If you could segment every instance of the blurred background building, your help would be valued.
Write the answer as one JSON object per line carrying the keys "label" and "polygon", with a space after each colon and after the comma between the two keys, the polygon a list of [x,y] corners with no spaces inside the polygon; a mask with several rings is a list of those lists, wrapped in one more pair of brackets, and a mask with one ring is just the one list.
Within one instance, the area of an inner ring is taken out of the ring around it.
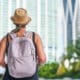
{"label": "blurred background building", "polygon": [[68,44],[75,44],[75,40],[79,37],[80,37],[80,32],[79,28],[80,24],[80,0],[34,0],[36,1],[30,0],[0,0],[0,39],[13,29],[15,28],[15,27],[11,21],[10,18],[14,13],[14,12],[16,8],[21,8],[19,7],[27,9],[29,16],[31,16],[32,20],[28,26],[27,25],[27,30],[35,31],[36,32],[40,35],[43,42],[44,49],[47,57],[47,62],[61,61],[60,60],[61,55],[66,53],[66,48]]}
{"label": "blurred background building", "polygon": [[77,17],[78,13],[79,3],[79,0],[63,0],[64,16],[65,21],[66,33],[66,41],[67,39],[66,45],[71,44],[75,44],[76,37],[76,33],[77,32],[76,29],[77,31],[76,27],[77,28],[76,24],[77,26],[76,22],[79,21],[77,19],[78,15]]}
{"label": "blurred background building", "polygon": [[77,5],[78,3],[76,10],[76,16],[77,14],[76,18],[77,16],[76,21],[76,29],[75,27],[76,31],[76,39],[80,39],[80,0],[78,2],[77,0]]}

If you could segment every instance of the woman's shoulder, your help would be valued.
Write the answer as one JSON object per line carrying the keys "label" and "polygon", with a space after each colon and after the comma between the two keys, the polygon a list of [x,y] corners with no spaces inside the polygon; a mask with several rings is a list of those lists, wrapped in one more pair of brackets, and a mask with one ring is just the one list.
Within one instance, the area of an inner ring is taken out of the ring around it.
{"label": "woman's shoulder", "polygon": [[7,35],[6,35],[4,36],[3,36],[0,42],[0,44],[6,43],[7,37]]}
{"label": "woman's shoulder", "polygon": [[7,40],[10,40],[10,36],[11,32],[9,33],[8,33],[2,37],[4,38],[1,39],[1,43],[3,43],[4,42],[5,44]]}
{"label": "woman's shoulder", "polygon": [[35,43],[39,43],[38,42],[40,43],[41,42],[41,38],[39,34],[37,32],[33,32],[35,36]]}
{"label": "woman's shoulder", "polygon": [[34,33],[35,37],[39,38],[37,37],[41,37],[40,36],[37,32],[31,31],[25,31],[28,33],[33,35]]}

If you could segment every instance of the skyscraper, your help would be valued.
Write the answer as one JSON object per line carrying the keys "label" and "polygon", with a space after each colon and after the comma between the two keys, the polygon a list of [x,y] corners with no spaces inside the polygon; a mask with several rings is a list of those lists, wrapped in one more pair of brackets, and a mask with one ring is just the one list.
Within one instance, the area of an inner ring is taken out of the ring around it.
{"label": "skyscraper", "polygon": [[77,2],[76,13],[77,17],[76,22],[76,29],[75,27],[76,31],[76,39],[80,39],[80,0],[78,1]]}
{"label": "skyscraper", "polygon": [[64,27],[66,28],[65,31],[66,35],[65,42],[66,47],[71,44],[75,44],[76,38],[76,25],[77,15],[78,5],[78,1],[80,0],[63,0],[63,4],[64,14],[64,25],[65,23]]}

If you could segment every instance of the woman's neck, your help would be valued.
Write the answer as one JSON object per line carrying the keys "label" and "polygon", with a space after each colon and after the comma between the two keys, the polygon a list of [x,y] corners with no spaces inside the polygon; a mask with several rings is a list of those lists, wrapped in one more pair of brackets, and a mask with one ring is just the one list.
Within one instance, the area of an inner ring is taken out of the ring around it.
{"label": "woman's neck", "polygon": [[20,28],[18,32],[16,33],[18,37],[19,36],[20,37],[25,36],[26,28]]}
{"label": "woman's neck", "polygon": [[20,28],[18,32],[21,32],[22,33],[26,31],[26,28]]}

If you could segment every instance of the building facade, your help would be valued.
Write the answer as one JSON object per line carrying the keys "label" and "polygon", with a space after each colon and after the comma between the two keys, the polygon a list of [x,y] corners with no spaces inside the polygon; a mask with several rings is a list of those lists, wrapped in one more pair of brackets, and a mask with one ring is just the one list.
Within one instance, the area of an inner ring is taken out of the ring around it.
{"label": "building facade", "polygon": [[79,16],[78,18],[79,13],[78,9],[80,8],[78,8],[79,4],[79,0],[63,0],[63,4],[64,14],[64,22],[65,26],[64,24],[65,28],[65,32],[66,36],[65,41],[65,45],[67,46],[71,44],[75,44],[75,42],[77,38],[79,31],[77,31],[78,29],[77,30],[78,25],[78,21],[77,23]]}
{"label": "building facade", "polygon": [[[72,32],[73,31],[72,28],[72,21],[71,21],[72,19],[70,15],[71,15],[70,11],[68,10],[67,12],[67,9],[62,9],[65,8],[65,4],[67,6],[69,5],[65,3],[67,2],[63,2],[63,0],[35,0],[36,1],[30,0],[7,0],[9,1],[5,0],[0,0],[0,20],[1,18],[0,23],[0,40],[5,34],[6,36],[6,33],[11,31],[11,30],[15,28],[15,24],[14,26],[10,19],[10,18],[14,13],[15,9],[20,7],[23,8],[27,9],[29,16],[31,16],[32,20],[28,26],[27,25],[27,30],[31,30],[37,32],[41,37],[43,44],[44,49],[47,57],[47,62],[61,61],[59,60],[61,59],[59,59],[61,55],[65,53],[65,49],[67,45],[67,42],[72,42],[73,35]],[[68,11],[68,17],[67,17],[66,17],[67,13]],[[66,18],[67,18],[69,19],[67,20]],[[67,23],[66,24],[66,25],[63,24]],[[67,0],[64,0],[65,1]]]}
{"label": "building facade", "polygon": [[77,14],[76,25],[76,39],[80,39],[80,0],[79,0],[77,4],[77,8],[75,9],[77,9],[76,14]]}

